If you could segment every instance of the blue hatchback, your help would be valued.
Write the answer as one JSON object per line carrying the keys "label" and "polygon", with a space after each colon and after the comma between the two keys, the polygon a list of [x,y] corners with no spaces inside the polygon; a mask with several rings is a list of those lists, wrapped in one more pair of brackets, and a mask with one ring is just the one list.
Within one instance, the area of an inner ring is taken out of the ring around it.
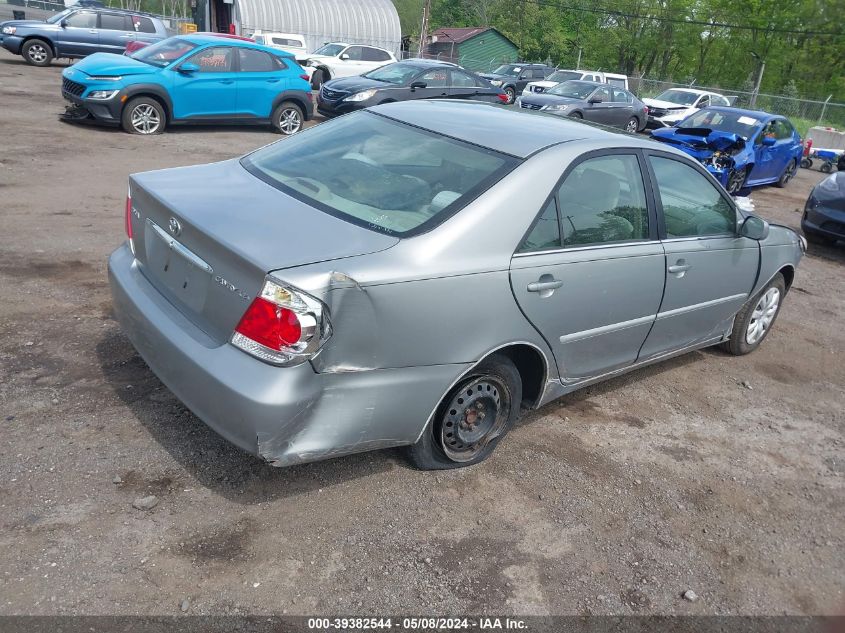
{"label": "blue hatchback", "polygon": [[71,103],[65,117],[72,120],[91,119],[105,123],[119,124],[129,133],[149,135],[161,133],[167,125],[185,123],[270,123],[282,134],[296,133],[313,114],[310,85],[303,70],[289,54],[244,40],[228,38],[213,34],[195,34],[169,38],[140,50],[130,57],[106,53],[93,54],[63,71],[62,94]]}
{"label": "blue hatchback", "polygon": [[714,106],[700,110],[678,123],[676,127],[659,129],[652,132],[652,137],[659,141],[672,144],[701,161],[730,194],[735,195],[745,188],[766,184],[775,184],[781,187],[785,186],[797,171],[803,151],[800,135],[785,117],[764,112],[726,107]]}

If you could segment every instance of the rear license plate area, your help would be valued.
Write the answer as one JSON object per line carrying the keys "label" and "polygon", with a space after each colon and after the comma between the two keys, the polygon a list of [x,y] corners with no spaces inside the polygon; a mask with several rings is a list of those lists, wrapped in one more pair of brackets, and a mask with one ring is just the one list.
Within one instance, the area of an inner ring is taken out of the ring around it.
{"label": "rear license plate area", "polygon": [[193,311],[199,313],[204,307],[213,270],[207,263],[167,233],[152,220],[146,219],[144,240],[146,253],[146,267],[156,280],[168,290],[171,296]]}

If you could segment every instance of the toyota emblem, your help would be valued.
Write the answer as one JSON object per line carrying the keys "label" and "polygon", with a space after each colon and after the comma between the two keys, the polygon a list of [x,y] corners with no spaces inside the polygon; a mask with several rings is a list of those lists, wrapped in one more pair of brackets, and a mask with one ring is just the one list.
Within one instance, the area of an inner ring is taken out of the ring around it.
{"label": "toyota emblem", "polygon": [[174,217],[170,217],[168,227],[171,234],[178,237],[181,233],[182,228],[180,222]]}

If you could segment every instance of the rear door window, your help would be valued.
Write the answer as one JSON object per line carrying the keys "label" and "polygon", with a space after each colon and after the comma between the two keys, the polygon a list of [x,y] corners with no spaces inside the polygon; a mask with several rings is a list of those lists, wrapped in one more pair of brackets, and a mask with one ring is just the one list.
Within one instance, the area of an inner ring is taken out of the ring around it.
{"label": "rear door window", "polygon": [[277,70],[277,66],[274,63],[273,59],[269,54],[262,51],[246,48],[239,48],[238,51],[240,67],[240,72],[271,72]]}
{"label": "rear door window", "polygon": [[385,51],[371,47],[363,47],[363,61],[375,61],[377,62],[390,60],[390,56]]}
{"label": "rear door window", "polygon": [[130,27],[130,21],[128,16],[122,14],[104,13],[100,13],[100,28],[106,30],[126,31],[135,29]]}

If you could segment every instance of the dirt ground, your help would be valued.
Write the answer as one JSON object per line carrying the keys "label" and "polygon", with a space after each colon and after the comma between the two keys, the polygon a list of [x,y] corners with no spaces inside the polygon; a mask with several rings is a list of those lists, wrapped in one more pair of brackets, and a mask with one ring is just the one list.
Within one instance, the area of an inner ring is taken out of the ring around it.
{"label": "dirt ground", "polygon": [[[106,276],[106,256],[124,240],[123,213],[127,176],[132,172],[230,158],[279,138],[264,128],[182,128],[152,139],[61,123],[60,69],[34,68],[0,50],[0,527],[0,614],[177,614],[181,613],[404,614],[833,614],[845,605],[845,328],[845,249],[810,247],[773,333],[758,352],[739,359],[708,349],[575,393],[528,416],[487,462],[474,468],[434,474],[409,469],[400,451],[377,452],[289,469],[273,469],[227,444],[184,408],[147,369],[113,320]],[[757,211],[770,220],[797,227],[803,202],[820,173],[803,170],[787,189],[763,188],[753,193]],[[160,500],[152,511],[133,509],[133,500],[151,494]],[[681,598],[687,589],[700,596],[694,603]]]}

